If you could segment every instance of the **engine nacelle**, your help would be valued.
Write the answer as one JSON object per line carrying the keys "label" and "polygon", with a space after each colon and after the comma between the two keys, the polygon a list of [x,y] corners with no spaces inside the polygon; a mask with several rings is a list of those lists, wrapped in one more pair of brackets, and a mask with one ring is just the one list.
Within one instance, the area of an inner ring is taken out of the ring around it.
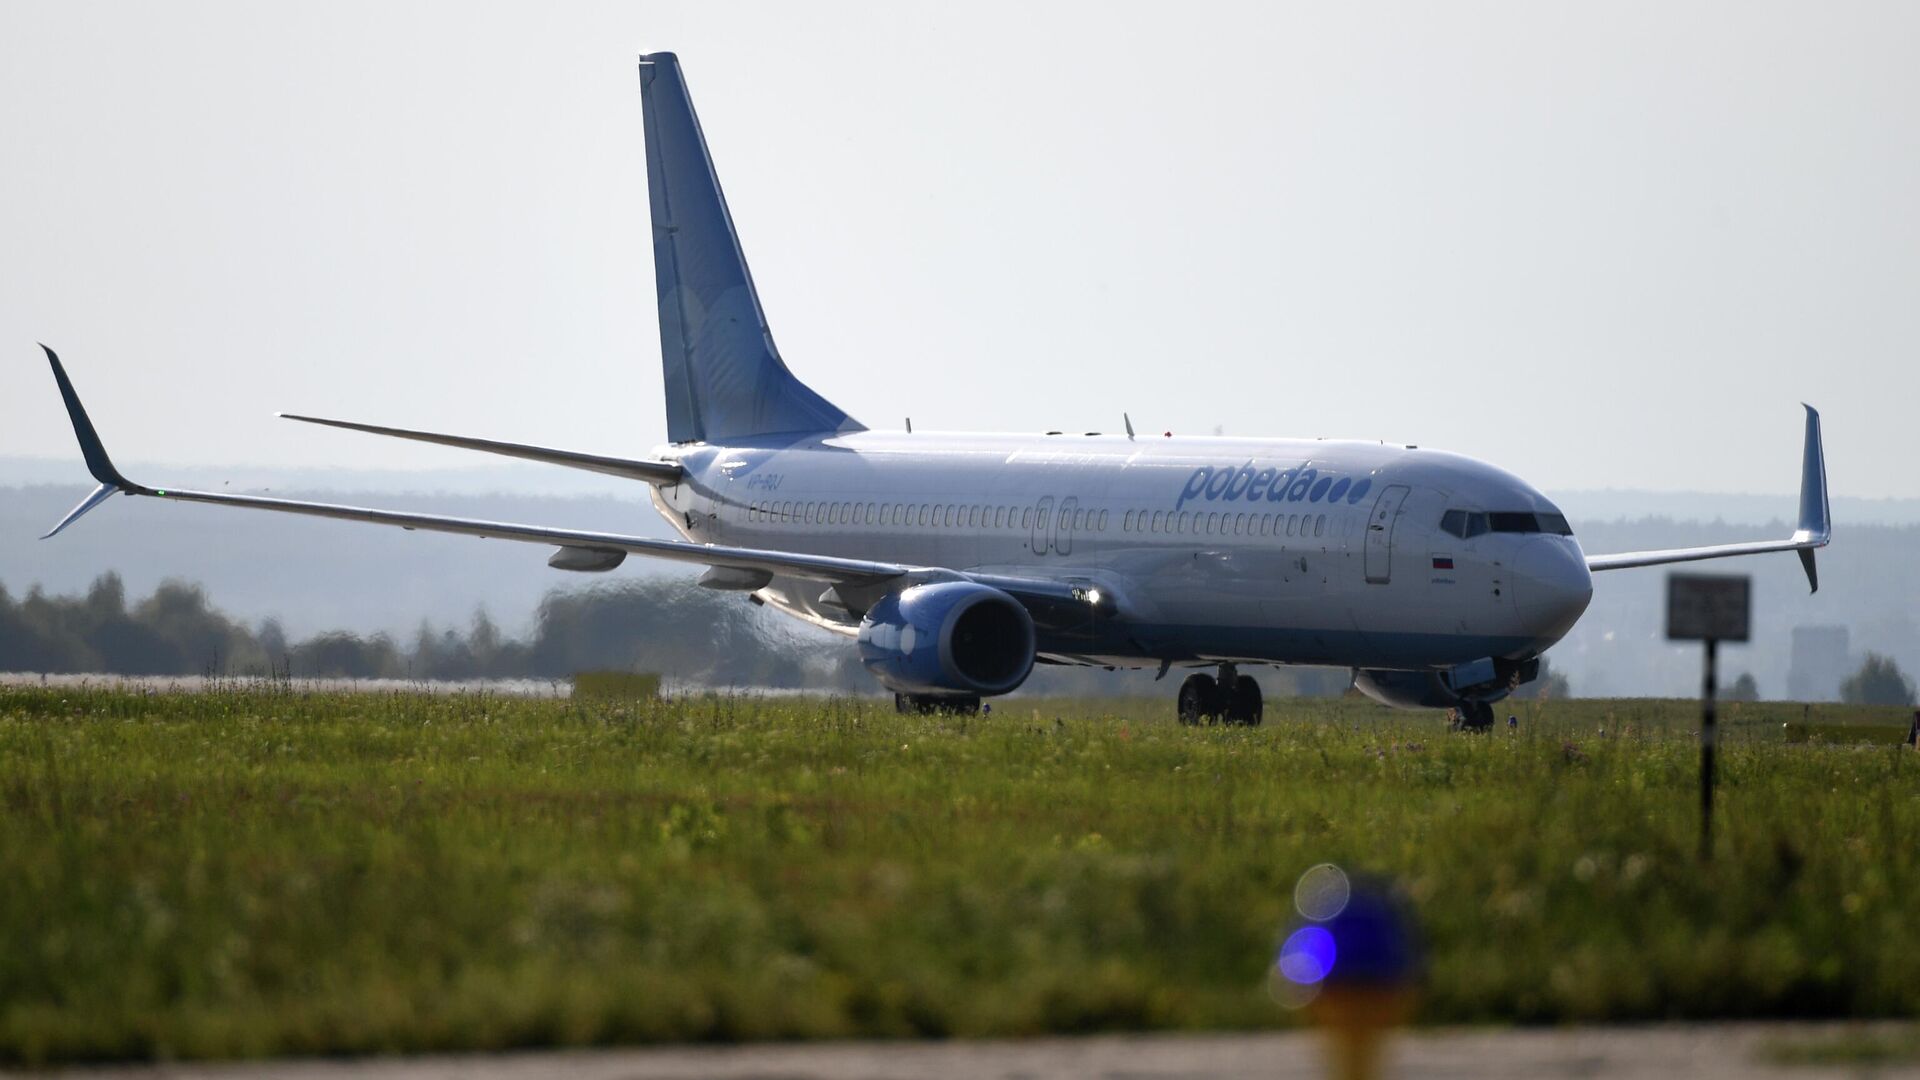
{"label": "engine nacelle", "polygon": [[911,587],[884,597],[869,609],[859,628],[858,645],[863,665],[886,687],[899,693],[958,696],[1003,694],[1017,688],[1030,673],[1036,653],[1036,635],[1031,617],[1020,603],[1002,590],[970,582],[944,582]]}
{"label": "engine nacelle", "polygon": [[1354,686],[1369,698],[1386,705],[1399,708],[1451,708],[1459,704],[1460,698],[1446,685],[1439,671],[1363,670],[1354,672]]}
{"label": "engine nacelle", "polygon": [[1371,699],[1389,706],[1403,708],[1453,708],[1468,700],[1491,703],[1507,697],[1515,688],[1538,677],[1540,662],[1537,657],[1521,661],[1490,658],[1456,666],[1449,670],[1414,671],[1357,669],[1354,673],[1354,686]]}

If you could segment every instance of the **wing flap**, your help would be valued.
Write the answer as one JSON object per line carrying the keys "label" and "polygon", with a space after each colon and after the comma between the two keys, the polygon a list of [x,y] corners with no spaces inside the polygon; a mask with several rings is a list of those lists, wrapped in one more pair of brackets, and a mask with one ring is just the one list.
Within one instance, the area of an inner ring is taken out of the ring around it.
{"label": "wing flap", "polygon": [[173,500],[297,514],[436,532],[606,552],[619,552],[693,564],[753,570],[836,583],[875,583],[909,573],[913,568],[894,563],[627,536],[619,534],[385,510],[344,505],[156,487],[133,493]]}

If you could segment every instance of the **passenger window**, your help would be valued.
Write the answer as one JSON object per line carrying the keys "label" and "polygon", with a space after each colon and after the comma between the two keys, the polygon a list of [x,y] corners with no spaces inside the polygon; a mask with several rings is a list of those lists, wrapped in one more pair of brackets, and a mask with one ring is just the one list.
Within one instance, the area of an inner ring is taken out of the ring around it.
{"label": "passenger window", "polygon": [[1100,531],[1104,532],[1107,527],[1108,519],[1108,511],[1103,509],[1098,514],[1098,519],[1096,527],[1096,531]]}
{"label": "passenger window", "polygon": [[1033,508],[1029,507],[1022,510],[1021,517],[1021,529],[1030,529],[1032,525]]}
{"label": "passenger window", "polygon": [[1128,510],[1123,513],[1122,530],[1124,532],[1132,531],[1133,525],[1133,510]]}
{"label": "passenger window", "polygon": [[1323,514],[1316,517],[1314,533],[1315,537],[1320,537],[1324,535],[1326,524],[1326,515]]}
{"label": "passenger window", "polygon": [[1164,519],[1164,511],[1153,511],[1151,519],[1151,531],[1157,533],[1163,531]]}

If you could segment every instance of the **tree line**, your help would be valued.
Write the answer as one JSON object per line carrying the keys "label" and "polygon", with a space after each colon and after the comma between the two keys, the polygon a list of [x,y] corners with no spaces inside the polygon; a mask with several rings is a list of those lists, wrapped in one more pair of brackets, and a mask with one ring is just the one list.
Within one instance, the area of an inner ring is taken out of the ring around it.
{"label": "tree line", "polygon": [[522,639],[506,635],[480,610],[465,629],[422,624],[407,641],[382,633],[323,632],[294,642],[271,618],[252,628],[217,610],[197,584],[163,582],[151,595],[130,603],[118,573],[98,576],[83,596],[48,596],[36,586],[17,600],[0,584],[0,671],[144,675],[264,675],[431,680],[491,678],[561,679],[583,670],[643,670],[695,682],[778,688],[853,688],[866,682],[851,649],[807,642],[764,625],[764,617],[734,594],[722,594],[663,578],[632,579],[580,591],[550,592],[539,607],[532,633]]}

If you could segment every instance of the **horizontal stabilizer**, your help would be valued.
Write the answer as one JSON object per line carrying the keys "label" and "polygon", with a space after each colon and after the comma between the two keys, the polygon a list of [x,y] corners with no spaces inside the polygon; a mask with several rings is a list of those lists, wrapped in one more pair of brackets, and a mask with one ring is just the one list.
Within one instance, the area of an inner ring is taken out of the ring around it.
{"label": "horizontal stabilizer", "polygon": [[616,458],[494,440],[442,434],[291,414],[281,413],[282,418],[308,423],[472,450],[634,479],[658,485],[671,485],[679,482],[682,476],[682,468],[674,462]]}
{"label": "horizontal stabilizer", "polygon": [[1632,568],[1764,553],[1792,551],[1798,553],[1812,590],[1817,592],[1818,584],[1814,552],[1829,543],[1831,538],[1831,520],[1819,414],[1813,407],[1804,405],[1806,417],[1797,530],[1785,540],[1748,542],[1687,548],[1588,556],[1586,561],[1590,571]]}

